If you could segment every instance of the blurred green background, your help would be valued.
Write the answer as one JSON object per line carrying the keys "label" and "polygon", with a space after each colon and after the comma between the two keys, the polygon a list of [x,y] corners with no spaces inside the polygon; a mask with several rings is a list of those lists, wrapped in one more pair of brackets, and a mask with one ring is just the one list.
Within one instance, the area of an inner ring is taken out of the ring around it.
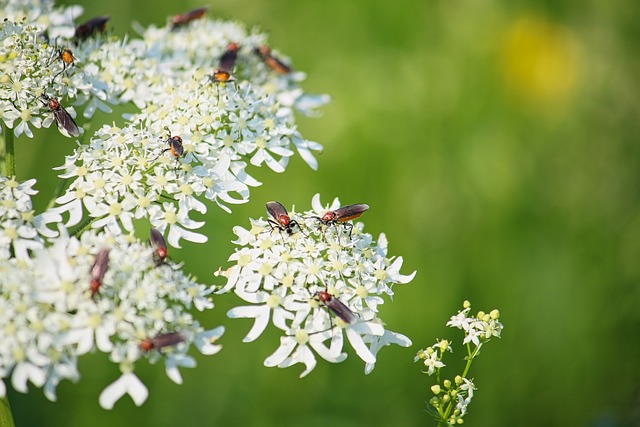
{"label": "blurred green background", "polygon": [[[285,174],[277,175],[265,169],[251,171],[264,185],[253,190],[251,200],[228,215],[212,206],[207,217],[209,244],[188,246],[171,254],[204,282],[214,282],[213,272],[232,252],[232,226],[265,214],[264,203],[272,199],[306,208],[313,194],[320,191],[325,202],[338,195],[343,203],[367,202],[371,207],[364,217],[367,232],[388,234],[391,254],[405,256],[404,273],[419,270],[411,285],[396,288],[396,300],[381,307],[389,328],[412,337],[413,348],[388,347],[380,353],[374,373],[365,377],[362,363],[353,352],[344,364],[321,363],[306,379],[298,379],[301,366],[283,370],[263,367],[261,361],[277,347],[277,337],[269,333],[251,345],[240,342],[252,322],[226,319],[225,312],[239,301],[233,295],[216,297],[217,310],[202,323],[227,326],[220,355],[198,359],[198,369],[183,370],[184,384],[177,387],[165,375],[163,366],[140,366],[137,371],[150,390],[149,400],[139,409],[126,397],[111,411],[102,410],[96,401],[101,390],[118,376],[118,369],[98,355],[82,358],[80,384],[61,384],[57,403],[50,403],[35,388],[27,395],[9,392],[17,426],[364,426],[434,426],[424,409],[431,381],[412,360],[416,351],[442,338],[461,340],[459,332],[444,325],[468,298],[475,310],[499,308],[505,328],[502,339],[487,344],[471,372],[478,387],[465,426],[640,426],[640,130],[640,12],[635,2],[417,0],[375,1],[234,0],[211,3],[208,16],[236,20],[269,32],[271,45],[291,57],[296,68],[309,74],[303,86],[310,93],[328,93],[334,98],[320,119],[299,118],[302,134],[325,145],[317,173],[296,157]],[[124,35],[133,19],[145,24],[164,23],[168,16],[200,6],[204,3],[151,0],[96,2],[84,0],[85,18],[109,13],[114,32]],[[47,168],[59,165],[72,146],[53,129],[37,141],[18,139],[19,179],[37,176],[42,196],[52,193],[56,174]]]}

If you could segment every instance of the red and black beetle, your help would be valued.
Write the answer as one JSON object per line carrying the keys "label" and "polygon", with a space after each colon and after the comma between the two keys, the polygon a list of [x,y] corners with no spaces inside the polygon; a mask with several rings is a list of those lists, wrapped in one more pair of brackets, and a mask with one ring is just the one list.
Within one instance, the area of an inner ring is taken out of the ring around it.
{"label": "red and black beetle", "polygon": [[271,218],[266,219],[271,227],[272,231],[276,229],[287,232],[289,235],[293,234],[293,226],[297,226],[300,228],[298,222],[292,219],[289,215],[285,207],[280,203],[276,201],[271,201],[266,203],[266,207],[268,212]]}

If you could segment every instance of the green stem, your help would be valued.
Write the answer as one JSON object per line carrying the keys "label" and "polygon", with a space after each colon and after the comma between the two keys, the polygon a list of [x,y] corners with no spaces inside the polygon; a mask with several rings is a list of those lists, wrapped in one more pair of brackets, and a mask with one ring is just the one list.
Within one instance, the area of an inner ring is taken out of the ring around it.
{"label": "green stem", "polygon": [[165,194],[166,193],[161,193],[160,196],[160,198],[164,199],[171,202],[175,202],[176,200],[176,199],[170,196]]}
{"label": "green stem", "polygon": [[55,204],[56,199],[61,196],[66,186],[68,179],[60,179],[59,178],[57,187],[47,207],[47,210],[51,209]]}
{"label": "green stem", "polygon": [[0,398],[0,426],[7,427],[15,427],[15,425],[12,414],[12,413],[7,395],[4,397]]}
{"label": "green stem", "polygon": [[78,236],[90,228],[93,223],[98,219],[96,218],[91,218],[87,220],[74,230],[74,231],[70,232],[70,236]]}
{"label": "green stem", "polygon": [[467,348],[469,356],[468,357],[467,363],[462,375],[462,378],[466,378],[472,362],[475,357],[479,351],[482,344],[481,342],[472,352],[469,343],[467,343]]}
{"label": "green stem", "polygon": [[[467,349],[468,353],[467,362],[464,370],[461,376],[462,378],[466,378],[471,366],[473,360],[479,352],[482,342],[472,351],[469,343],[467,343]],[[454,407],[454,400],[451,400],[448,404],[445,411],[444,415],[441,420],[448,420]]]}
{"label": "green stem", "polygon": [[450,400],[448,404],[447,405],[446,409],[444,412],[444,414],[441,414],[442,418],[440,422],[442,422],[448,424],[447,420],[448,420],[450,416],[454,406],[453,405],[455,401],[456,400]]}
{"label": "green stem", "polygon": [[2,125],[2,138],[0,138],[0,173],[6,177],[14,177],[16,173],[15,166],[14,143],[14,135],[13,130],[8,128],[3,122]]}

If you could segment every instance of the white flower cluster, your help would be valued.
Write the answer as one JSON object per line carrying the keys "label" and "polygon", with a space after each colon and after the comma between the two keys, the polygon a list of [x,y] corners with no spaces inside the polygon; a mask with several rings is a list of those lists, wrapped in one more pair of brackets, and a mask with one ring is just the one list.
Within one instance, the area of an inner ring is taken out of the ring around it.
{"label": "white flower cluster", "polygon": [[201,243],[207,240],[205,235],[191,231],[200,227],[205,223],[188,218],[191,211],[205,213],[208,207],[200,199],[209,199],[224,207],[221,202],[238,203],[246,201],[249,195],[248,185],[256,185],[254,181],[241,171],[242,165],[232,163],[229,157],[222,153],[215,159],[206,152],[212,147],[205,143],[187,144],[188,150],[199,150],[200,156],[188,151],[181,164],[188,172],[174,171],[174,161],[167,155],[162,156],[162,151],[167,144],[145,129],[128,126],[121,129],[114,126],[103,126],[90,141],[89,145],[80,147],[73,155],[67,157],[61,177],[72,179],[66,193],[57,199],[58,206],[55,212],[70,214],[67,226],[76,225],[82,218],[85,210],[92,219],[94,228],[106,228],[113,234],[133,231],[133,223],[135,219],[147,218],[153,226],[163,232],[168,229],[168,243],[179,248],[179,238]]}
{"label": "white flower cluster", "polygon": [[340,206],[337,198],[328,208],[323,207],[317,194],[312,201],[313,210],[297,215],[292,212],[289,218],[292,228],[280,229],[276,218],[252,220],[250,230],[239,227],[234,228],[239,248],[230,258],[234,265],[220,274],[227,278],[227,283],[219,292],[233,291],[243,300],[251,304],[233,308],[227,314],[232,318],[252,318],[256,321],[243,341],[249,342],[259,338],[271,319],[274,326],[283,331],[278,349],[263,362],[267,366],[277,366],[283,368],[302,362],[306,368],[300,377],[307,375],[316,365],[315,353],[329,362],[338,363],[346,358],[343,348],[344,335],[361,359],[365,361],[367,374],[373,369],[379,348],[390,344],[411,345],[411,341],[403,335],[385,330],[384,323],[379,316],[379,306],[384,303],[384,296],[393,297],[393,284],[406,284],[414,278],[415,272],[409,275],[399,274],[403,261],[402,257],[387,257],[387,239],[382,233],[376,243],[369,233],[364,233],[362,223],[356,223],[349,232],[342,222],[323,226],[318,219],[328,211],[333,211]]}
{"label": "white flower cluster", "polygon": [[[236,24],[203,18],[204,11],[177,17],[160,27],[136,28],[139,36],[120,39],[108,35],[108,16],[77,25],[83,9],[78,6],[56,8],[53,0],[0,0],[0,124],[6,141],[55,124],[64,136],[78,138],[74,152],[57,169],[68,184],[44,214],[35,215],[31,201],[35,179],[20,183],[13,178],[0,178],[0,395],[6,395],[5,379],[17,390],[26,393],[28,381],[44,390],[46,397],[55,401],[57,385],[63,380],[79,380],[78,357],[98,350],[119,366],[122,375],[100,393],[99,404],[109,409],[126,393],[140,406],[149,393],[133,371],[138,360],[165,361],[167,375],[178,384],[182,381],[178,367],[195,367],[195,360],[187,354],[193,344],[202,354],[216,354],[223,327],[205,330],[189,311],[213,309],[212,288],[200,284],[163,259],[167,256],[133,237],[135,221],[145,219],[176,248],[182,239],[202,243],[207,237],[197,231],[205,223],[192,219],[192,213],[206,214],[207,200],[230,212],[228,205],[248,202],[251,187],[260,185],[247,169],[264,165],[280,174],[296,152],[315,170],[318,165],[314,156],[323,146],[303,138],[297,128],[294,111],[313,116],[329,97],[305,94],[299,86],[305,75],[292,69],[287,58],[266,46],[266,36]],[[235,227],[238,249],[229,259],[236,264],[222,273],[228,280],[220,292],[234,292],[249,304],[231,309],[228,316],[256,319],[245,341],[254,341],[271,322],[283,332],[279,348],[263,362],[268,366],[306,365],[302,377],[316,366],[315,354],[335,364],[348,357],[343,350],[345,338],[364,362],[366,374],[374,368],[378,351],[391,343],[409,347],[411,341],[402,334],[386,330],[378,307],[393,296],[393,285],[409,283],[416,274],[401,275],[402,257],[389,257],[384,233],[375,241],[360,224],[351,224],[368,206],[340,212],[338,199],[325,208],[316,194],[310,212],[286,214],[253,221],[251,230]],[[82,120],[91,118],[97,109],[108,113],[115,104],[129,107],[120,124],[104,125],[89,133]],[[85,107],[77,124],[72,105]],[[75,231],[80,237],[69,237],[69,228],[84,222]]]}
{"label": "white flower cluster", "polygon": [[[113,103],[115,98],[106,96],[114,90],[100,78],[100,71],[95,64],[83,65],[82,70],[74,65],[78,58],[84,58],[101,43],[102,38],[91,39],[84,43],[75,45],[68,65],[62,58],[63,48],[57,42],[71,43],[75,29],[73,20],[83,12],[81,7],[54,8],[54,1],[2,0],[0,4],[0,17],[4,21],[0,26],[0,73],[0,108],[2,112],[1,122],[9,128],[13,128],[16,136],[25,135],[30,138],[34,136],[31,128],[49,127],[53,123],[59,126],[62,133],[68,136],[60,125],[56,110],[50,106],[48,99],[76,99],[77,105],[90,100],[85,112],[85,117],[90,117],[98,104],[104,111],[111,111],[104,101],[109,100]],[[75,116],[74,108],[68,105],[59,107],[70,116]]]}
{"label": "white flower cluster", "polygon": [[[82,7],[55,8],[53,1],[1,0],[0,5],[0,64],[0,105],[3,123],[18,135],[34,136],[31,128],[49,127],[55,120],[46,98],[75,100],[74,105],[86,105],[83,116],[90,119],[97,109],[111,113],[110,106],[131,102],[143,112],[128,116],[135,121],[143,121],[152,132],[161,133],[165,126],[172,126],[189,135],[196,133],[195,138],[207,140],[231,138],[232,143],[244,146],[236,151],[239,156],[251,156],[251,164],[258,165],[265,161],[275,171],[282,171],[292,153],[289,147],[294,147],[313,168],[318,167],[311,151],[321,151],[321,145],[304,139],[296,129],[293,108],[307,115],[314,114],[316,108],[328,102],[328,95],[306,95],[298,85],[306,77],[300,72],[278,74],[265,65],[254,51],[265,43],[267,37],[261,33],[250,34],[239,24],[202,18],[177,29],[168,23],[160,28],[139,29],[142,38],[122,39],[106,36],[101,24],[90,26],[84,37],[77,37],[75,20],[82,14]],[[217,66],[218,59],[232,42],[240,46],[232,83],[226,84],[213,84],[208,77]],[[270,151],[278,156],[277,161],[263,152]],[[64,106],[74,116],[73,107]]]}
{"label": "white flower cluster", "polygon": [[458,385],[457,402],[455,408],[454,413],[460,417],[463,417],[467,413],[468,407],[473,397],[475,388],[473,381],[467,378],[460,378],[461,383]]}
{"label": "white flower cluster", "polygon": [[36,182],[35,178],[21,183],[12,178],[0,177],[0,259],[7,259],[14,257],[20,260],[27,260],[29,256],[29,251],[44,247],[45,238],[55,237],[58,233],[48,228],[47,224],[60,222],[61,218],[58,214],[46,212],[36,216],[32,206],[31,196],[38,193],[32,187]]}
{"label": "white flower cluster", "polygon": [[[141,38],[119,40],[105,35],[97,27],[91,38],[74,37],[73,19],[81,13],[81,8],[74,7],[54,13],[52,2],[44,2],[53,18],[49,21],[31,15],[24,21],[12,21],[24,16],[17,12],[29,2],[10,2],[5,17],[9,20],[0,25],[0,106],[2,123],[19,135],[33,136],[32,128],[48,127],[54,122],[65,136],[78,136],[82,128],[74,122],[75,110],[64,102],[74,100],[76,105],[86,104],[84,116],[89,119],[97,108],[110,113],[110,105],[132,103],[140,110],[126,115],[128,122],[122,126],[103,126],[71,155],[59,169],[63,170],[61,177],[73,180],[59,200],[54,213],[70,213],[65,226],[77,225],[87,212],[95,229],[107,228],[114,234],[132,231],[132,219],[148,218],[161,231],[169,229],[169,244],[178,247],[180,238],[203,243],[207,237],[194,231],[204,224],[190,219],[191,211],[206,213],[205,197],[229,212],[227,205],[248,202],[250,187],[260,185],[246,170],[248,166],[267,166],[275,172],[283,172],[295,150],[314,170],[318,164],[312,152],[323,149],[320,144],[304,139],[296,128],[294,109],[310,115],[329,98],[304,94],[299,85],[305,74],[292,71],[282,74],[268,67],[257,52],[267,37],[258,33],[250,34],[238,24],[202,18],[175,29],[169,22],[165,26],[140,29]],[[227,82],[212,81],[211,75],[231,45],[235,46],[231,77]]]}
{"label": "white flower cluster", "polygon": [[451,320],[446,324],[448,326],[460,329],[464,331],[465,337],[462,344],[472,343],[478,347],[484,342],[488,341],[493,337],[500,337],[503,327],[502,323],[499,320],[499,311],[495,309],[488,313],[481,311],[475,316],[468,316],[471,309],[469,303],[465,301],[465,308],[456,315],[451,317]]}
{"label": "white flower cluster", "polygon": [[451,344],[445,340],[438,340],[434,345],[418,351],[417,355],[415,356],[414,361],[423,360],[423,363],[427,368],[426,374],[431,375],[437,372],[446,365],[441,361],[445,351],[452,352]]}
{"label": "white flower cluster", "polygon": [[[450,319],[447,326],[464,330],[465,337],[463,343],[467,348],[466,366],[462,375],[456,375],[453,381],[447,379],[431,387],[434,396],[429,401],[428,411],[439,421],[448,425],[461,424],[474,394],[475,386],[472,380],[467,377],[472,361],[478,356],[481,346],[493,337],[500,337],[503,327],[502,323],[498,320],[500,316],[499,310],[495,309],[488,313],[481,311],[475,316],[469,316],[471,305],[466,300],[463,305],[463,309]],[[444,340],[438,340],[435,344],[419,351],[414,359],[414,363],[421,360],[428,370],[422,371],[430,376],[435,374],[439,382],[441,370],[445,365],[442,361],[444,353],[453,351],[450,341]],[[470,344],[474,344],[473,348]]]}
{"label": "white flower cluster", "polygon": [[[177,383],[182,382],[178,367],[195,367],[195,359],[186,353],[193,344],[202,354],[216,354],[221,347],[214,342],[223,334],[223,327],[205,331],[188,311],[193,308],[199,311],[214,308],[210,298],[211,288],[197,283],[170,264],[158,264],[153,255],[154,249],[130,236],[111,236],[86,232],[79,238],[70,238],[63,233],[49,247],[36,250],[31,260],[0,259],[0,360],[0,377],[7,380],[10,376],[13,389],[22,392],[27,392],[27,381],[42,389],[48,399],[55,400],[57,383],[65,379],[77,381],[80,376],[77,366],[79,356],[97,351],[107,354],[110,361],[119,365],[123,376],[104,390],[99,399],[100,405],[109,410],[123,394],[129,394],[138,406],[147,398],[148,390],[133,373],[136,362],[146,358],[152,363],[164,360],[168,377]],[[0,395],[6,395],[5,384],[0,380]]]}

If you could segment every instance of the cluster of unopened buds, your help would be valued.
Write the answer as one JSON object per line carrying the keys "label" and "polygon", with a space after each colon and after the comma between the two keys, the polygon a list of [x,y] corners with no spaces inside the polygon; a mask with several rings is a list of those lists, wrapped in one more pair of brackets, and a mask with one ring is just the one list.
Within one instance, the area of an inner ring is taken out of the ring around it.
{"label": "cluster of unopened buds", "polygon": [[385,329],[385,324],[379,316],[379,306],[384,303],[384,296],[393,297],[393,285],[409,283],[416,274],[400,275],[403,257],[387,257],[387,239],[382,233],[376,242],[370,234],[364,232],[362,223],[353,224],[348,221],[359,218],[369,207],[365,204],[341,206],[337,198],[329,207],[323,207],[317,194],[312,201],[312,209],[301,214],[289,213],[283,205],[274,201],[266,203],[269,218],[252,220],[250,230],[235,226],[234,231],[238,238],[235,242],[239,247],[229,260],[236,264],[218,274],[227,277],[227,283],[219,292],[233,291],[249,305],[232,308],[227,315],[233,318],[255,318],[254,324],[244,340],[252,341],[262,334],[271,319],[274,326],[282,331],[279,348],[265,360],[265,366],[287,367],[300,362],[306,367],[301,376],[308,374],[316,365],[315,353],[325,360],[336,363],[345,359],[347,354],[342,351],[345,336],[360,358],[366,363],[365,372],[369,373],[373,369],[378,351],[384,346],[394,344],[408,346],[412,343],[406,336]]}

